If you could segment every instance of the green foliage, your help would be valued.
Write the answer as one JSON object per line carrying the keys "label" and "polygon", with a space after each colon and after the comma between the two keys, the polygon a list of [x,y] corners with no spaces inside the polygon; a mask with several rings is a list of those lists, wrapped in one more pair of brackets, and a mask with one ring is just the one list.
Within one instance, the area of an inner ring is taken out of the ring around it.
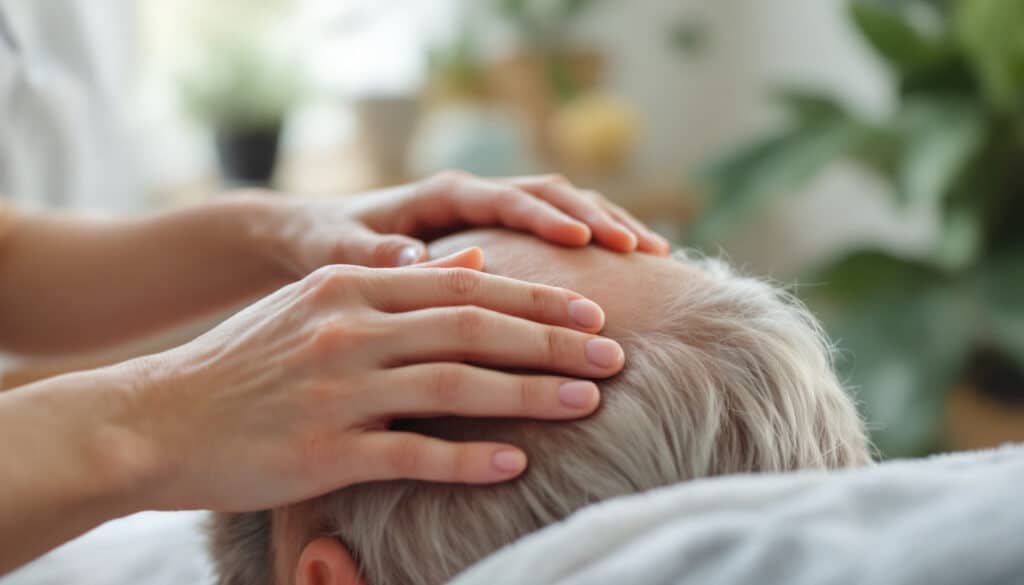
{"label": "green foliage", "polygon": [[1020,0],[960,0],[956,17],[957,35],[981,82],[983,94],[992,105],[1004,111],[1019,111],[1024,104],[1021,99],[1024,91],[1024,4]]}
{"label": "green foliage", "polygon": [[716,239],[777,198],[794,192],[839,159],[861,164],[889,180],[894,201],[901,205],[926,201],[940,208],[943,230],[932,251],[918,258],[899,258],[878,250],[855,251],[814,270],[806,295],[843,351],[838,364],[860,400],[881,450],[890,455],[916,455],[941,446],[940,426],[947,389],[962,380],[971,356],[980,348],[995,349],[1024,368],[1024,232],[1017,223],[1024,214],[1024,184],[1017,169],[1024,163],[1024,3],[1019,0],[854,0],[850,6],[851,20],[864,38],[892,70],[898,82],[900,105],[888,120],[866,120],[829,96],[803,91],[785,91],[778,97],[790,120],[782,130],[753,142],[712,166],[706,176],[710,195],[708,207],[694,232],[699,240]]}
{"label": "green foliage", "polygon": [[225,130],[262,130],[277,128],[302,93],[302,83],[296,64],[277,50],[264,37],[248,34],[233,34],[212,38],[196,55],[192,63],[178,77],[179,90],[185,109],[195,118],[213,127]]}
{"label": "green foliage", "polygon": [[567,53],[567,43],[570,39],[569,33],[577,20],[598,5],[603,0],[496,0],[498,13],[506,18],[517,30],[527,49],[540,55],[545,61],[546,75],[553,94],[564,103],[576,97],[580,90],[564,58]]}
{"label": "green foliage", "polygon": [[428,55],[428,67],[431,77],[448,88],[465,95],[478,95],[484,91],[485,81],[485,75],[484,66],[478,41],[474,35],[471,28],[467,26],[455,40],[452,44],[431,50]]}
{"label": "green foliage", "polygon": [[906,72],[923,69],[941,60],[946,52],[946,41],[934,27],[929,28],[925,17],[913,18],[909,9],[913,6],[922,7],[904,3],[882,2],[865,2],[854,2],[851,6],[851,15],[867,42],[894,67],[899,71]]}
{"label": "green foliage", "polygon": [[836,362],[840,374],[852,389],[870,425],[876,444],[888,454],[912,454],[926,452],[938,446],[934,423],[941,418],[945,392],[956,379],[969,347],[970,306],[960,294],[957,280],[929,266],[876,251],[861,251],[840,259],[813,275],[812,280],[823,285],[807,289],[807,301],[816,310],[841,351]]}
{"label": "green foliage", "polygon": [[712,42],[710,29],[706,22],[692,18],[680,22],[670,30],[669,40],[672,46],[677,50],[689,56],[699,55],[708,49]]}
{"label": "green foliage", "polygon": [[523,38],[530,46],[544,50],[561,47],[566,39],[566,33],[575,21],[596,6],[603,0],[496,0],[499,13],[506,18],[516,27]]}

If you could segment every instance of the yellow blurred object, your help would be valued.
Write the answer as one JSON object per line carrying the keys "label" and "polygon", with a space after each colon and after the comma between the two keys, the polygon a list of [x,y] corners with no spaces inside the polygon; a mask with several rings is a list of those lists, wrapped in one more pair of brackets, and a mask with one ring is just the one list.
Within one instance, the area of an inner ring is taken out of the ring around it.
{"label": "yellow blurred object", "polygon": [[571,169],[590,174],[602,174],[617,171],[623,167],[632,154],[640,134],[639,116],[629,104],[615,97],[598,93],[590,93],[573,100],[559,108],[551,118],[549,128],[551,143],[560,162]]}

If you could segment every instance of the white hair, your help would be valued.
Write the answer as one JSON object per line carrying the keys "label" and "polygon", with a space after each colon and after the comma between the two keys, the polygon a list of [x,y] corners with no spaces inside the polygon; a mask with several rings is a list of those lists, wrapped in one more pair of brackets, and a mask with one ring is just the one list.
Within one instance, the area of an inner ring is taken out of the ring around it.
{"label": "white hair", "polygon": [[[620,375],[602,383],[602,405],[593,417],[572,423],[523,420],[438,419],[403,421],[404,429],[453,440],[486,440],[508,442],[525,448],[531,464],[522,477],[507,483],[483,487],[403,481],[383,482],[349,487],[315,500],[313,507],[321,534],[333,535],[346,544],[370,585],[440,585],[490,553],[591,503],[700,477],[735,473],[839,468],[871,462],[862,420],[834,374],[830,348],[815,319],[794,297],[762,281],[738,276],[723,262],[678,253],[675,258],[699,269],[700,275],[679,283],[677,295],[658,308],[661,318],[654,330],[611,333],[624,347],[629,363]],[[218,516],[214,523],[214,550],[222,585],[268,585],[272,583],[269,513]]]}

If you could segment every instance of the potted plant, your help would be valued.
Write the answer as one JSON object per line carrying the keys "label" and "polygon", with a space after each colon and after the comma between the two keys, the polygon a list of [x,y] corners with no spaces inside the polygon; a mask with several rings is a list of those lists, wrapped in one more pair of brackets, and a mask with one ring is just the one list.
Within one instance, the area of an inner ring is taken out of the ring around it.
{"label": "potted plant", "polygon": [[547,125],[550,117],[559,107],[598,85],[604,73],[605,61],[600,52],[572,46],[570,33],[579,20],[599,4],[601,0],[495,0],[498,13],[514,30],[519,39],[517,51],[495,63],[488,73],[488,84],[493,95],[518,107],[530,122],[537,148],[547,154],[551,148]]}
{"label": "potted plant", "polygon": [[223,34],[210,39],[192,64],[178,79],[185,108],[190,114],[213,130],[222,171],[229,182],[247,184],[268,184],[273,176],[281,133],[287,114],[300,95],[300,79],[294,62],[282,54],[263,34]]}
{"label": "potted plant", "polygon": [[712,195],[694,236],[701,241],[712,241],[755,209],[792,192],[839,158],[854,161],[889,179],[893,199],[903,205],[924,201],[940,209],[942,231],[929,254],[910,258],[877,248],[858,249],[815,269],[806,281],[820,284],[801,291],[841,347],[840,367],[858,394],[878,446],[887,455],[915,455],[947,446],[943,431],[944,411],[953,388],[973,388],[1007,406],[1024,401],[1024,225],[1024,84],[1024,4],[1017,0],[858,0],[849,5],[856,28],[890,68],[898,85],[898,106],[885,119],[869,119],[854,113],[830,96],[804,91],[786,91],[779,96],[790,117],[788,127],[745,147],[714,166],[707,175]]}

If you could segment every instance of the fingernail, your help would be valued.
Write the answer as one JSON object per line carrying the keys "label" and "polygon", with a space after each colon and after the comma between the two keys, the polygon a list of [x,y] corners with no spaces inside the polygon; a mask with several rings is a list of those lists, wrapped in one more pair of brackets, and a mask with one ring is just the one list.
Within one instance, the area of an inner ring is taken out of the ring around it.
{"label": "fingernail", "polygon": [[604,314],[601,308],[595,303],[586,299],[578,299],[570,302],[568,306],[568,312],[571,319],[579,326],[588,329],[600,329],[604,322]]}
{"label": "fingernail", "polygon": [[398,258],[398,266],[409,266],[417,263],[420,257],[421,253],[419,248],[414,246],[408,246],[401,251]]}
{"label": "fingernail", "polygon": [[588,361],[594,365],[605,369],[617,367],[623,360],[623,352],[619,344],[610,339],[604,338],[596,338],[588,341],[585,346],[585,354]]}
{"label": "fingernail", "polygon": [[494,469],[504,474],[514,474],[523,470],[526,466],[527,461],[525,455],[521,452],[514,450],[507,449],[498,451],[492,456],[492,465]]}
{"label": "fingernail", "polygon": [[562,384],[559,389],[559,399],[563,406],[575,409],[583,409],[588,408],[594,403],[598,393],[598,388],[593,382],[579,381],[573,381]]}

